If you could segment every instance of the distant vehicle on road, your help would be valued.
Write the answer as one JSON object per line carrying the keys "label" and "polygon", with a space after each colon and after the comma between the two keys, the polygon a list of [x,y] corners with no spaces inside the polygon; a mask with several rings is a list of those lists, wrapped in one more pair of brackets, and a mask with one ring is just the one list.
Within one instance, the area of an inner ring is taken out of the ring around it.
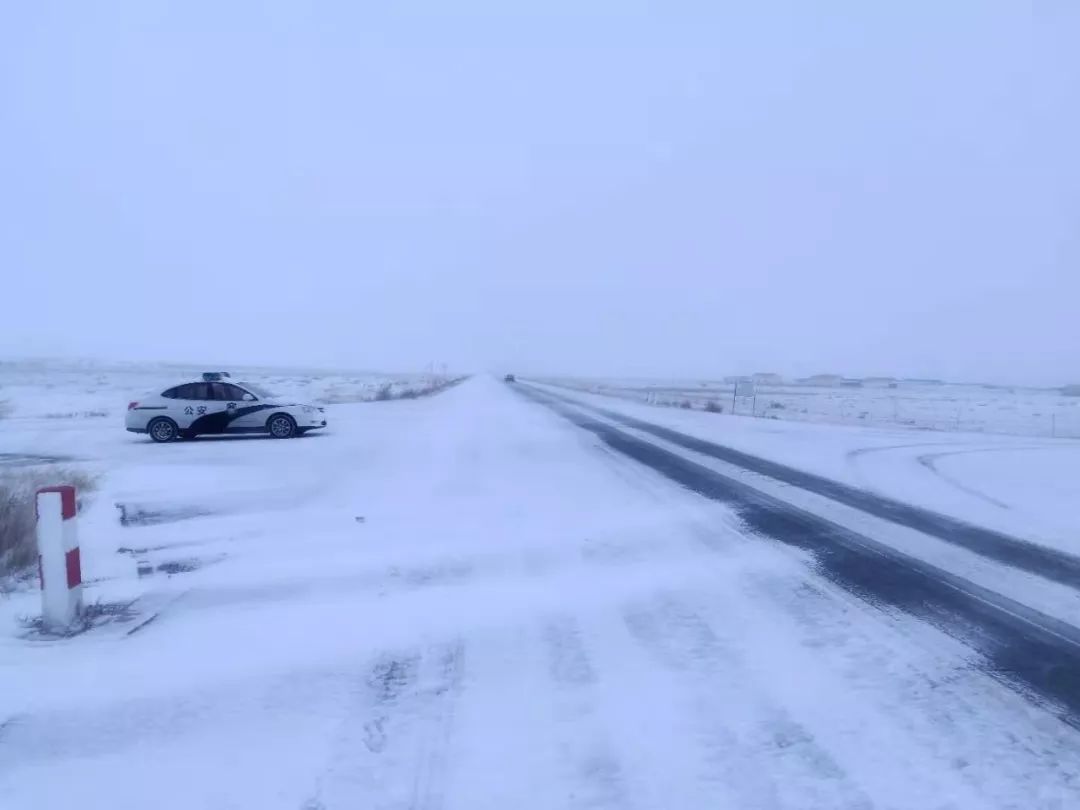
{"label": "distant vehicle on road", "polygon": [[202,435],[225,434],[267,434],[274,438],[292,438],[327,425],[323,408],[310,405],[290,403],[253,383],[232,383],[227,372],[206,372],[201,381],[184,383],[129,403],[125,421],[128,432],[148,434],[153,441],[161,443]]}
{"label": "distant vehicle on road", "polygon": [[504,382],[508,383],[512,383],[516,382],[516,378],[514,374],[506,374],[504,378]]}

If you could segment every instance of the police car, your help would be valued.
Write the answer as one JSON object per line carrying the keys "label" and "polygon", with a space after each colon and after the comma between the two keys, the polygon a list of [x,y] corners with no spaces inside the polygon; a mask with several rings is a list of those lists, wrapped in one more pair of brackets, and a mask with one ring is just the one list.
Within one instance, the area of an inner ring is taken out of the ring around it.
{"label": "police car", "polygon": [[274,438],[292,438],[327,425],[323,408],[309,405],[291,404],[257,385],[232,382],[227,372],[210,372],[202,374],[202,381],[181,384],[129,403],[126,418],[126,429],[132,433],[148,434],[156,443],[208,434],[267,434]]}

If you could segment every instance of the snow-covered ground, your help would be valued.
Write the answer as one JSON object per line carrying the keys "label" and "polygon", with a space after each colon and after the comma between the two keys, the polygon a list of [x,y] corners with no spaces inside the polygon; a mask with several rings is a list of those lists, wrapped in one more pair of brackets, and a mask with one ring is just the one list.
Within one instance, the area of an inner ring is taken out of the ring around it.
{"label": "snow-covered ground", "polygon": [[748,415],[787,421],[901,427],[931,431],[955,431],[1045,437],[1080,437],[1080,397],[1064,395],[1060,390],[971,384],[927,383],[900,381],[893,386],[868,384],[858,386],[758,385],[756,396],[733,399],[734,385],[712,381],[560,378],[544,380],[560,387],[664,407],[681,407],[701,410],[708,407],[725,414]]}
{"label": "snow-covered ground", "polygon": [[[129,400],[149,392],[157,393],[180,382],[199,379],[201,372],[219,369],[176,364],[108,363],[93,361],[31,360],[0,361],[0,416],[16,420],[27,430],[63,429],[75,421],[120,419]],[[447,377],[442,374],[403,374],[357,373],[315,369],[278,369],[266,367],[227,368],[236,380],[247,380],[281,393],[295,396],[301,400],[330,404],[365,401],[423,393]]]}
{"label": "snow-covered ground", "polygon": [[[16,419],[0,422],[2,451],[76,457],[103,477],[80,522],[88,601],[134,601],[130,617],[64,641],[28,636],[17,618],[37,612],[37,593],[28,589],[0,599],[0,808],[231,808],[317,810],[348,808],[811,808],[1066,808],[1080,804],[1079,733],[984,670],[971,650],[927,623],[870,605],[818,576],[802,554],[749,537],[732,513],[601,447],[594,437],[500,383],[476,377],[431,399],[331,406],[327,434],[297,440],[211,439],[159,447],[122,431],[114,420],[82,420],[53,431]],[[679,418],[681,428],[734,430],[745,446],[876,486],[898,487],[887,466],[926,474],[946,499],[1000,509],[944,480],[948,474],[1033,512],[1055,506],[1012,493],[1008,479],[975,481],[958,456],[934,458],[934,467],[890,450],[847,458],[854,449],[900,444],[896,434],[723,417],[646,408],[649,418]],[[145,522],[121,527],[114,503],[124,503]],[[1012,450],[1038,468],[1041,448]],[[138,560],[156,572],[138,577]]]}

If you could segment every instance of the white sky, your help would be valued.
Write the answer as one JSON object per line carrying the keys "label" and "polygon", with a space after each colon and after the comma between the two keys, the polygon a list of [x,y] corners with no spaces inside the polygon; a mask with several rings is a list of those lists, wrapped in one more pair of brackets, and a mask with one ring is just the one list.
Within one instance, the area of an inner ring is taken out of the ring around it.
{"label": "white sky", "polygon": [[1080,380],[1080,5],[1071,0],[912,2],[562,2],[84,3],[4,3],[0,16],[0,353],[408,369],[438,360],[462,369],[611,374],[708,375],[748,371],[886,373],[1042,383]]}

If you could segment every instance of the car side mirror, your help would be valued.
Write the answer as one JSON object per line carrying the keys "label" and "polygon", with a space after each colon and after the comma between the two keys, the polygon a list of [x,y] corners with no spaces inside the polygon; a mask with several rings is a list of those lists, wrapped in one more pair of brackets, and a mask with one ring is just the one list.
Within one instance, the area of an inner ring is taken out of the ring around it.
{"label": "car side mirror", "polygon": [[247,402],[251,402],[256,401],[256,397],[250,393],[245,393],[242,397],[242,401]]}

